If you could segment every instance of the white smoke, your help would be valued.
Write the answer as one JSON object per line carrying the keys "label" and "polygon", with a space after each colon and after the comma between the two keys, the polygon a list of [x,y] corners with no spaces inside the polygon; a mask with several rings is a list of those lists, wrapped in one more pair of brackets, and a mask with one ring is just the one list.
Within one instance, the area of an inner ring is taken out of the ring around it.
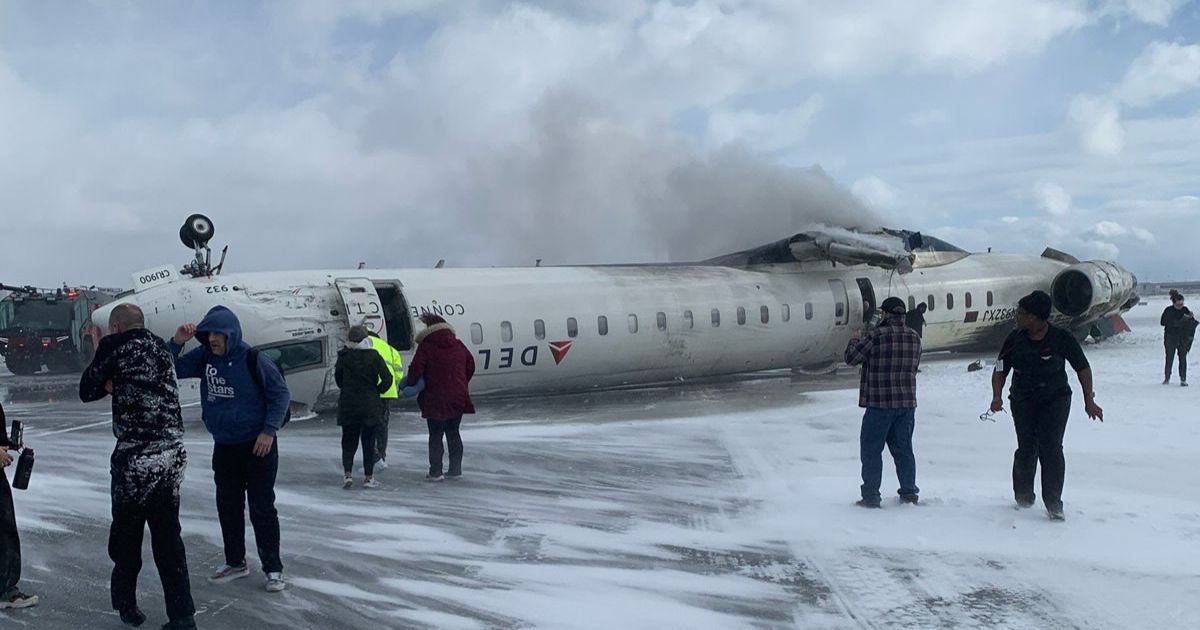
{"label": "white smoke", "polygon": [[550,264],[686,261],[703,259],[783,239],[815,223],[844,227],[880,227],[881,219],[816,166],[808,168],[787,167],[736,144],[705,151],[669,132],[637,130],[591,101],[564,93],[548,97],[531,116],[529,137],[468,161],[449,204],[454,223],[472,226],[469,231],[487,235],[477,246],[473,264],[528,264],[538,257]]}

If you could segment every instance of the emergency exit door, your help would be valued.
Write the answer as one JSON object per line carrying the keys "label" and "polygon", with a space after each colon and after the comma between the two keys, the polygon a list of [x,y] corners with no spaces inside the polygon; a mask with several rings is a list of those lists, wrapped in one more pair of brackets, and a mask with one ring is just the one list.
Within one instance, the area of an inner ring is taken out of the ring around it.
{"label": "emergency exit door", "polygon": [[344,305],[348,324],[352,326],[357,325],[363,325],[368,331],[373,332],[386,341],[387,333],[384,323],[384,310],[379,296],[371,280],[364,278],[343,278],[335,280],[335,284]]}
{"label": "emergency exit door", "polygon": [[863,311],[861,320],[865,323],[869,323],[875,315],[878,308],[875,293],[870,279],[866,278],[857,278],[856,281],[860,290]]}

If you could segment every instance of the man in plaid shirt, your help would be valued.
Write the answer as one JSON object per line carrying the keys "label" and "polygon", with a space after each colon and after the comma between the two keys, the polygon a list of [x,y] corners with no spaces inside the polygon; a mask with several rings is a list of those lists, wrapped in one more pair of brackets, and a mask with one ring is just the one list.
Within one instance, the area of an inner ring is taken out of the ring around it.
{"label": "man in plaid shirt", "polygon": [[919,490],[915,483],[916,467],[912,444],[915,421],[916,395],[916,376],[921,354],[921,339],[905,322],[906,305],[898,297],[888,297],[881,305],[882,319],[879,325],[861,338],[856,330],[845,351],[844,358],[848,365],[861,365],[859,406],[865,408],[860,435],[860,455],[862,471],[862,499],[855,504],[862,507],[879,508],[881,503],[882,451],[886,444],[894,460],[900,485],[899,494],[901,503],[917,504]]}

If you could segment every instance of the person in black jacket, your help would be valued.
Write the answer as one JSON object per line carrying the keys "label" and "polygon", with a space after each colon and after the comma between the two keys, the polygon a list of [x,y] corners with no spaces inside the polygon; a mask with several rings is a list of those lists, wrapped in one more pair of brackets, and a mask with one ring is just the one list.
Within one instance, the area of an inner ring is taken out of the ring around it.
{"label": "person in black jacket", "polygon": [[1178,369],[1181,386],[1187,387],[1187,354],[1191,347],[1197,326],[1197,321],[1193,314],[1184,304],[1184,296],[1172,288],[1170,295],[1172,304],[1165,309],[1160,319],[1160,323],[1164,328],[1165,363],[1163,384],[1169,384],[1176,353],[1178,357]]}
{"label": "person in black jacket", "polygon": [[[29,607],[38,604],[38,596],[24,594],[17,586],[21,575],[21,558],[19,537],[15,517],[15,511],[11,489],[5,473],[0,470],[0,609]],[[9,433],[3,407],[0,405],[0,447],[0,468],[8,468],[14,461],[7,451],[17,449],[22,445],[10,443],[8,437]]]}
{"label": "person in black jacket", "polygon": [[352,472],[354,459],[360,440],[363,448],[365,478],[363,486],[367,488],[376,488],[380,484],[372,477],[376,460],[376,430],[383,423],[384,401],[381,396],[391,388],[393,377],[386,363],[374,348],[365,328],[361,326],[352,326],[349,331],[349,344],[339,352],[335,367],[335,380],[340,389],[338,407],[338,425],[342,427],[342,456],[345,475],[342,487],[349,488],[353,485]]}
{"label": "person in black jacket", "polygon": [[144,328],[143,313],[136,305],[120,304],[111,311],[109,322],[110,334],[101,340],[93,359],[81,377],[79,389],[81,401],[93,402],[112,394],[113,433],[117,441],[110,461],[112,514],[108,551],[114,565],[111,577],[111,603],[124,622],[137,627],[146,621],[136,602],[136,583],[142,564],[142,544],[145,527],[149,525],[153,555],[162,584],[169,621],[163,629],[195,629],[193,601],[179,517],[180,493],[187,457],[182,438],[184,431],[172,356],[163,340]]}
{"label": "person in black jacket", "polygon": [[920,339],[923,335],[923,330],[926,323],[925,314],[927,310],[927,303],[921,302],[916,308],[906,313],[905,318],[906,325],[914,331]]}
{"label": "person in black jacket", "polygon": [[1050,519],[1060,521],[1064,519],[1062,496],[1065,477],[1065,458],[1063,452],[1063,439],[1071,406],[1071,392],[1066,371],[1067,363],[1076,372],[1085,402],[1085,411],[1089,417],[1103,421],[1103,411],[1094,401],[1092,371],[1078,341],[1070,332],[1049,324],[1052,300],[1044,291],[1035,291],[1019,300],[1015,317],[1017,329],[1007,337],[1000,352],[992,379],[993,398],[989,410],[995,413],[1003,409],[1002,392],[1009,373],[1014,374],[1009,396],[1017,441],[1012,474],[1014,494],[1018,506],[1025,509],[1035,502],[1034,479],[1040,461],[1043,501]]}

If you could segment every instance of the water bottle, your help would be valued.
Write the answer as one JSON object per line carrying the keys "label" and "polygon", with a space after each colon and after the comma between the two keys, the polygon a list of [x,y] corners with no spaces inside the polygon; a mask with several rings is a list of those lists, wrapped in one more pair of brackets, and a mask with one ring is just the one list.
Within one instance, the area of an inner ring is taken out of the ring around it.
{"label": "water bottle", "polygon": [[10,446],[14,448],[18,448],[22,445],[23,439],[23,423],[19,420],[14,420],[11,427],[9,441]]}
{"label": "water bottle", "polygon": [[24,490],[28,488],[34,461],[34,454],[33,450],[29,448],[24,448],[18,460],[12,483],[12,487],[17,489]]}

